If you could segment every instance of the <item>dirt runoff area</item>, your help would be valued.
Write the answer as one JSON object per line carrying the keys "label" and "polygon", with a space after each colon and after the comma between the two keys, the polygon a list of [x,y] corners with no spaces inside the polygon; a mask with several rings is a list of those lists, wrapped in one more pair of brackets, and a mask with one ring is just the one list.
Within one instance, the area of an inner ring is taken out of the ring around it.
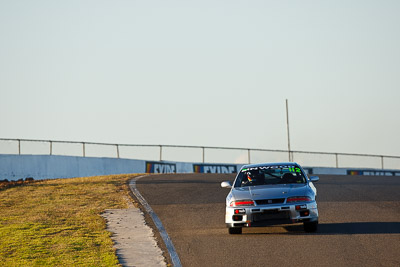
{"label": "dirt runoff area", "polygon": [[102,215],[107,221],[107,230],[112,232],[112,238],[120,264],[123,266],[167,266],[162,251],[158,246],[151,228],[145,223],[144,216],[140,209],[135,207],[131,204],[128,209],[110,209],[105,211]]}

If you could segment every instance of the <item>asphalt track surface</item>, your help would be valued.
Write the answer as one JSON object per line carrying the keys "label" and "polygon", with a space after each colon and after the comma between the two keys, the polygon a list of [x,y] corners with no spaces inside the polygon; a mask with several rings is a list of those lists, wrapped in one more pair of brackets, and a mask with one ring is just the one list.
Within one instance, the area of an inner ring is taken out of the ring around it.
{"label": "asphalt track surface", "polygon": [[318,232],[310,234],[304,232],[301,224],[256,228],[243,228],[243,235],[229,235],[224,222],[225,198],[230,189],[220,188],[221,181],[234,180],[234,175],[218,174],[170,174],[166,175],[154,175],[143,178],[137,182],[137,188],[148,202],[161,220],[173,243],[183,266],[400,266],[400,177],[340,176],[320,175],[320,181],[315,184],[318,191],[317,201],[320,215]]}

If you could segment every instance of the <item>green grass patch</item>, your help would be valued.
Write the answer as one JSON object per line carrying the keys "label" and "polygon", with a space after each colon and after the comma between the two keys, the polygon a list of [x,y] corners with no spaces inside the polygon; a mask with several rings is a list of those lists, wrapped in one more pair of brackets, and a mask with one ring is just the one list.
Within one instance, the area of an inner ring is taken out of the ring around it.
{"label": "green grass patch", "polygon": [[100,215],[105,209],[126,208],[130,199],[127,181],[135,175],[112,175],[93,177],[49,180],[42,181],[0,190],[0,266],[35,266],[40,265],[63,266],[73,265],[92,266],[114,266],[119,265],[110,235],[106,228],[105,220]]}

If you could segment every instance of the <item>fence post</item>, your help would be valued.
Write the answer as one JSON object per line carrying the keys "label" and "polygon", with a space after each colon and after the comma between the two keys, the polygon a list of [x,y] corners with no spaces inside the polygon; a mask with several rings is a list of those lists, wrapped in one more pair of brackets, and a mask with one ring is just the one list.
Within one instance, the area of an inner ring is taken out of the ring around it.
{"label": "fence post", "polygon": [[205,149],[206,148],[202,147],[202,163],[205,163]]}
{"label": "fence post", "polygon": [[160,147],[160,161],[162,161],[162,145],[158,146]]}
{"label": "fence post", "polygon": [[248,164],[251,164],[250,151],[250,149],[248,149]]}
{"label": "fence post", "polygon": [[117,158],[120,158],[119,147],[118,143],[117,145],[116,143],[117,154]]}
{"label": "fence post", "polygon": [[52,155],[52,141],[50,141],[50,155]]}
{"label": "fence post", "polygon": [[83,146],[83,157],[86,157],[85,150],[85,142],[82,142]]}
{"label": "fence post", "polygon": [[384,158],[385,157],[381,156],[381,164],[383,170],[384,168]]}
{"label": "fence post", "polygon": [[21,155],[21,141],[22,140],[18,139],[18,154]]}
{"label": "fence post", "polygon": [[338,153],[335,153],[336,163],[336,168],[340,167],[339,166],[338,159]]}

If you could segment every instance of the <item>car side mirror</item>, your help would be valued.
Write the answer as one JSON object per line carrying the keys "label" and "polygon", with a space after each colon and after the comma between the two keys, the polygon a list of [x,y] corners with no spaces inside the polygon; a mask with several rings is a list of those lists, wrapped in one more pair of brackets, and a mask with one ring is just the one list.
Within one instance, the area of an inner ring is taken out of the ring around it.
{"label": "car side mirror", "polygon": [[309,177],[312,183],[313,182],[318,182],[319,181],[319,177],[317,176],[311,176]]}
{"label": "car side mirror", "polygon": [[225,182],[221,182],[221,187],[224,188],[232,188],[232,183],[229,181],[223,181]]}

